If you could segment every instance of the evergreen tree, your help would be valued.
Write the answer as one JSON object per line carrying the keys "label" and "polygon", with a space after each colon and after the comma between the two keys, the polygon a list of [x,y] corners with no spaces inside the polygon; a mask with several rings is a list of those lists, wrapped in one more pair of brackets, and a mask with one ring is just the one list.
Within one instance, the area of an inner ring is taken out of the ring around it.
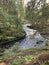
{"label": "evergreen tree", "polygon": [[25,34],[23,28],[22,30],[22,25],[20,24],[21,22],[20,20],[19,22],[18,13],[17,3],[16,5],[17,0],[0,0],[0,40],[10,40],[8,41],[15,39],[15,38],[18,39],[24,36]]}

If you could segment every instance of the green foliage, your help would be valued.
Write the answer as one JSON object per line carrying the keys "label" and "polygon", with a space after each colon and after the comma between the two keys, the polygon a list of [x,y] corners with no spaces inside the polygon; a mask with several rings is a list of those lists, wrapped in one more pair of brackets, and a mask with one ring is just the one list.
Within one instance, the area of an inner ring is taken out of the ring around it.
{"label": "green foliage", "polygon": [[15,57],[18,52],[20,51],[19,48],[19,43],[17,42],[16,41],[15,45],[14,45],[8,49],[5,49],[5,47],[3,52],[0,52],[0,61],[5,61],[9,59],[10,58]]}
{"label": "green foliage", "polygon": [[[16,2],[16,0],[0,0],[0,40],[12,40],[16,38],[16,39],[20,37],[20,38],[24,36],[26,34],[22,31],[24,31],[22,28],[21,21],[18,17],[18,8]],[[18,21],[18,19],[19,19],[19,20]]]}
{"label": "green foliage", "polygon": [[16,60],[10,65],[20,65],[23,60],[21,59],[17,60]]}

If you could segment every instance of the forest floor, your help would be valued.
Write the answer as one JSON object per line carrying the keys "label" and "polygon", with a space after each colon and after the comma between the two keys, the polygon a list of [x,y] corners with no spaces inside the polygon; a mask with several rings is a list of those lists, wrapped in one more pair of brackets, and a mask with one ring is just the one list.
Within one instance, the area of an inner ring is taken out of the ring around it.
{"label": "forest floor", "polygon": [[37,49],[33,48],[35,49],[31,48],[29,49],[20,51],[20,52],[15,54],[14,56],[10,56],[10,52],[9,54],[5,54],[4,61],[3,58],[1,62],[0,60],[0,65],[49,65],[49,49],[45,48],[35,48]]}

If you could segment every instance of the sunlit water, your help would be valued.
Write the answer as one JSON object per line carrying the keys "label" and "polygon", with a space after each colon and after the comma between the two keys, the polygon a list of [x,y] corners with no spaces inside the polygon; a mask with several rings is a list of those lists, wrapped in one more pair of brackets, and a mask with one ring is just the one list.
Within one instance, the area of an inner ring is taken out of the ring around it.
{"label": "sunlit water", "polygon": [[[30,26],[30,24],[24,24],[23,27],[26,33],[26,38],[24,38],[24,39],[19,41],[19,46],[21,49],[25,49],[35,47],[41,47],[45,46],[46,42],[46,39],[45,39],[41,36],[39,32],[37,32],[37,30],[30,29],[30,28],[26,26]],[[44,41],[42,43],[38,44],[37,45],[37,41],[41,41],[39,40]],[[34,36],[35,31],[36,33]]]}

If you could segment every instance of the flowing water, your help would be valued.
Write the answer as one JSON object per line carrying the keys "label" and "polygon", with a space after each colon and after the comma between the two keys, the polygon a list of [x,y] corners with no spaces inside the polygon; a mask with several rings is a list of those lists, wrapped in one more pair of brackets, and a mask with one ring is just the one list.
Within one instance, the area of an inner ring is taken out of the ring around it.
{"label": "flowing water", "polygon": [[[32,48],[36,48],[45,47],[46,43],[47,43],[47,39],[44,39],[37,30],[30,29],[28,26],[32,25],[30,24],[24,24],[23,26],[23,30],[24,29],[26,33],[26,37],[24,39],[17,41],[10,42],[9,44],[5,46],[5,50],[4,53],[9,53],[13,55],[13,54],[17,53],[21,50]],[[42,41],[42,42],[41,43],[41,41]],[[38,42],[38,43],[37,44],[37,42]]]}
{"label": "flowing water", "polygon": [[[23,39],[18,41],[19,50],[20,49],[26,49],[34,47],[36,48],[36,47],[40,48],[38,47],[42,47],[46,45],[47,39],[44,39],[37,30],[34,30],[28,27],[29,26],[32,24],[25,24],[24,23],[23,28],[26,33],[26,37]],[[8,48],[10,47],[11,50],[14,46],[16,47],[17,46],[17,42],[15,41],[10,44],[5,47]],[[38,42],[38,43],[37,44],[37,42]]]}
{"label": "flowing water", "polygon": [[[42,37],[38,31],[37,33],[37,30],[30,29],[30,28],[26,26],[30,26],[32,24],[24,24],[23,26],[23,30],[24,29],[26,33],[26,37],[22,40],[19,41],[19,47],[22,49],[30,48],[35,47],[41,47],[45,46],[47,40]],[[38,44],[37,45],[38,40],[40,43]],[[44,42],[41,42],[39,41],[43,41]]]}

